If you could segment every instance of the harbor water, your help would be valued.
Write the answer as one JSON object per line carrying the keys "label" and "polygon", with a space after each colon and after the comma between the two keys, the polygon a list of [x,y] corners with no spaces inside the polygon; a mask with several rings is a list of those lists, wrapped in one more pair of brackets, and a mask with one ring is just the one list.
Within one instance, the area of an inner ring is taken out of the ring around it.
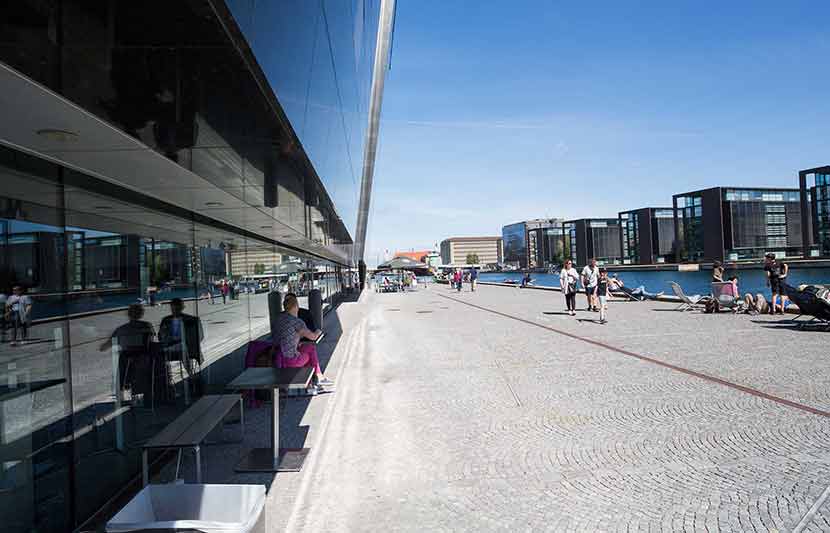
{"label": "harbor water", "polygon": [[[687,294],[710,294],[711,270],[705,270],[693,272],[669,271],[635,271],[627,270],[616,273],[627,287],[634,288],[643,285],[648,292],[672,294],[669,282],[677,282]],[[765,271],[760,269],[727,271],[725,276],[738,275],[740,293],[768,293],[769,289],[766,285]],[[797,286],[803,284],[830,284],[830,268],[791,268],[787,280],[790,285]],[[524,274],[518,272],[481,273],[479,278],[481,281],[500,282],[506,280],[520,282]],[[531,273],[535,286],[545,286],[560,287],[559,274]]]}

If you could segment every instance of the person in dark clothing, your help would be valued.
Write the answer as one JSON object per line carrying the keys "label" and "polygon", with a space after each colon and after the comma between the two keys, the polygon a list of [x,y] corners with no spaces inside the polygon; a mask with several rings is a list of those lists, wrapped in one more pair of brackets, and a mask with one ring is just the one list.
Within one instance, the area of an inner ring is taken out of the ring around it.
{"label": "person in dark clothing", "polygon": [[[110,351],[115,345],[117,349],[118,361],[118,370],[122,388],[126,388],[129,384],[134,393],[141,387],[134,387],[135,383],[148,384],[150,376],[146,375],[150,367],[143,359],[149,358],[151,341],[155,336],[155,332],[151,323],[143,320],[144,310],[141,304],[131,304],[128,309],[128,315],[129,321],[115,329],[108,340],[100,345],[99,351]],[[128,368],[133,370],[127,373]]]}
{"label": "person in dark clothing", "polygon": [[189,403],[189,380],[196,372],[196,366],[202,364],[203,360],[201,349],[201,343],[204,337],[203,327],[198,317],[183,313],[184,303],[180,298],[175,298],[170,301],[171,314],[163,318],[158,333],[159,341],[168,356],[169,360],[176,360],[180,362],[180,375],[184,384],[185,396],[185,402]]}
{"label": "person in dark clothing", "polygon": [[[784,312],[786,295],[783,289],[782,285],[788,274],[788,265],[781,261],[777,260],[775,253],[767,253],[765,256],[764,270],[767,278],[767,284],[771,290],[771,297],[769,313],[772,314],[778,313],[783,314]],[[776,303],[780,295],[780,306]]]}
{"label": "person in dark clothing", "polygon": [[476,268],[472,268],[470,274],[470,276],[471,292],[475,292],[476,288],[477,280],[478,276],[478,272]]}

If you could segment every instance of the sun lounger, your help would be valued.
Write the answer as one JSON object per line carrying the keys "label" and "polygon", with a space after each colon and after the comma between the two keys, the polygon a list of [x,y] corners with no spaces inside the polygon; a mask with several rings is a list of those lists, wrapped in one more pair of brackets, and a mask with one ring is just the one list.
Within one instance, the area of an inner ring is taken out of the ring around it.
{"label": "sun lounger", "polygon": [[681,311],[694,310],[696,306],[705,304],[706,302],[711,300],[711,298],[707,296],[696,295],[688,296],[684,293],[683,289],[675,282],[669,282],[670,285],[675,295],[681,300],[681,304],[675,309]]}

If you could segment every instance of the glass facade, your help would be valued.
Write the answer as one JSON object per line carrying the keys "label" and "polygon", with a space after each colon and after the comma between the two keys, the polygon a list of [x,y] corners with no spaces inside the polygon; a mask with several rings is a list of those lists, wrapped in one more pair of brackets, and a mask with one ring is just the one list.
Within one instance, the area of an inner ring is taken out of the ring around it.
{"label": "glass facade", "polygon": [[815,185],[812,191],[813,214],[814,226],[813,233],[819,255],[824,256],[830,256],[830,174],[826,173],[818,173],[814,175],[815,177]]}
{"label": "glass facade", "polygon": [[654,209],[652,213],[652,242],[657,244],[655,263],[662,263],[670,260],[675,261],[675,248],[674,209]]}
{"label": "glass facade", "polygon": [[376,42],[380,0],[326,0],[322,1],[286,0],[264,2],[255,0],[226,0],[228,5],[265,75],[274,89],[285,112],[351,234],[356,221],[365,129],[368,122],[368,107],[373,61]]}
{"label": "glass facade", "polygon": [[678,228],[680,235],[680,240],[678,253],[680,261],[701,261],[704,257],[704,242],[702,196],[699,192],[675,196],[675,204]]}
{"label": "glass facade", "polygon": [[617,219],[613,219],[601,220],[593,219],[588,221],[588,237],[590,241],[590,249],[593,253],[588,256],[596,258],[598,263],[603,264],[619,264],[621,261],[621,247],[620,236],[621,228]]}
{"label": "glass facade", "polygon": [[641,264],[639,230],[640,218],[637,212],[628,212],[619,214],[621,232],[623,237],[622,242],[622,260],[623,264]]}
{"label": "glass facade", "polygon": [[[258,208],[260,221],[254,233],[301,248],[320,247],[319,254],[345,263],[356,217],[362,153],[378,15],[378,2],[231,1],[225,13],[225,3],[209,0],[126,2],[87,2],[80,0],[21,0],[6,7],[0,22],[0,61],[86,110],[232,197],[225,205],[239,201]],[[164,184],[145,179],[140,187],[189,209],[176,197],[166,195]],[[245,222],[220,208],[212,215],[242,228]],[[90,156],[75,154],[72,164],[89,169]],[[247,60],[238,50],[241,42],[257,54]],[[276,202],[269,202],[266,189],[276,188]],[[241,37],[230,29],[241,28]]]}
{"label": "glass facade", "polygon": [[[269,333],[268,289],[294,290],[305,307],[307,292],[316,287],[330,305],[351,280],[349,249],[355,224],[379,2],[369,0],[308,2],[287,0],[275,2],[201,0],[128,2],[91,2],[80,0],[20,0],[7,5],[0,23],[0,109],[9,128],[0,129],[0,298],[12,314],[0,313],[3,337],[0,349],[0,519],[4,531],[53,533],[76,530],[103,508],[139,474],[141,446],[202,394],[220,391],[242,368],[245,343]],[[172,317],[171,299],[182,298],[187,319]],[[33,119],[45,107],[52,113],[39,122]]]}
{"label": "glass facade", "polygon": [[[780,257],[802,255],[802,227],[799,191],[794,189],[757,189],[717,188],[675,196],[679,226],[681,230],[681,258],[688,261],[719,260],[741,261],[761,259],[766,252],[774,252]],[[707,251],[707,238],[711,240]]]}
{"label": "glass facade", "polygon": [[779,257],[801,255],[802,251],[802,239],[800,201],[799,190],[773,190],[723,189],[723,204],[726,258],[730,260],[759,259],[768,251],[775,252]]}
{"label": "glass facade", "polygon": [[511,265],[518,268],[528,268],[527,230],[524,222],[503,226],[502,235],[504,252],[503,252],[505,264]]}
{"label": "glass facade", "polygon": [[674,243],[675,239],[674,226],[674,210],[670,208],[643,208],[637,210],[619,213],[619,217],[622,236],[622,255],[624,264],[648,264],[663,263],[669,260],[674,261]]}

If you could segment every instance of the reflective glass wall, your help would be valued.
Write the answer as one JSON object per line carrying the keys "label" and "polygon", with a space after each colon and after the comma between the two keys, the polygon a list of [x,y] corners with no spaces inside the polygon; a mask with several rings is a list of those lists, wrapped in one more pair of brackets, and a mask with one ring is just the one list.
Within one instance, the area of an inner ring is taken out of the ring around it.
{"label": "reflective glass wall", "polygon": [[509,225],[503,227],[502,231],[504,263],[519,268],[527,268],[528,264],[528,254],[526,230],[526,224],[523,222]]}
{"label": "reflective glass wall", "polygon": [[380,5],[380,0],[281,0],[277,1],[227,0],[227,5],[253,51],[257,61],[276,94],[286,114],[350,232],[354,234],[358,204],[359,182],[361,177],[364,136],[368,121],[368,108]]}
{"label": "reflective glass wall", "polygon": [[[371,65],[377,21],[377,2],[311,2],[284,0],[269,2],[202,0],[116,2],[73,0],[19,0],[6,5],[0,18],[0,62],[62,96],[233,197],[233,201],[197,203],[227,223],[239,226],[252,222],[253,211],[245,221],[228,203],[242,202],[258,209],[258,225],[251,224],[253,233],[296,247],[321,246],[340,255],[322,254],[336,261],[348,262],[345,250],[352,240],[347,229],[355,221]],[[232,38],[235,21],[242,27],[256,57],[246,58]],[[164,196],[163,176],[141,182],[147,189],[159,181],[154,194]],[[268,77],[262,84],[257,77],[260,68]],[[270,202],[265,190],[276,192]],[[88,156],[74,155],[80,163]]]}
{"label": "reflective glass wall", "polygon": [[797,256],[802,254],[802,237],[800,199],[799,190],[781,190],[725,189],[723,193],[726,258],[730,260],[759,259],[767,252],[775,252],[778,257]]}
{"label": "reflective glass wall", "polygon": [[699,261],[704,258],[703,214],[702,203],[702,195],[698,193],[691,193],[686,195],[675,196],[673,200],[676,217],[676,227],[679,234],[678,253],[680,261]]}
{"label": "reflective glass wall", "polygon": [[822,173],[814,174],[815,186],[811,189],[812,199],[814,238],[820,256],[830,256],[830,174]]}
{"label": "reflective glass wall", "polygon": [[[0,298],[5,309],[0,347],[0,512],[4,532],[66,532],[78,527],[139,473],[141,443],[150,438],[202,394],[220,390],[243,369],[238,347],[269,333],[268,290],[295,290],[303,299],[312,288],[320,289],[328,303],[337,297],[345,282],[340,268],[255,239],[243,231],[230,231],[154,204],[138,193],[113,187],[76,172],[0,146]],[[262,265],[264,256],[274,260],[255,274],[233,273],[230,264]],[[182,299],[184,315],[177,315],[170,303],[173,298]],[[183,329],[173,326],[179,316],[188,316]]]}

